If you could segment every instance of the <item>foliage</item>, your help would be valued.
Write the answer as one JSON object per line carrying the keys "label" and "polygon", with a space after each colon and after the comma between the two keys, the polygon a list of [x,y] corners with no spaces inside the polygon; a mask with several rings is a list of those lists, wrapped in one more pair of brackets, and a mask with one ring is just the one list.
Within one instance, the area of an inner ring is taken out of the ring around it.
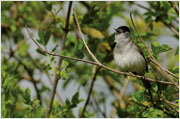
{"label": "foliage", "polygon": [[[93,61],[85,48],[78,31],[73,14],[70,14],[70,18],[68,30],[65,43],[65,48],[62,52],[60,50],[65,32],[67,9],[66,7],[69,2],[58,1],[54,2],[48,1],[1,1],[1,9],[1,37],[2,45],[1,50],[2,54],[1,61],[1,114],[2,118],[45,118],[53,82],[56,74],[58,74],[58,79],[61,80],[56,91],[63,98],[64,104],[60,101],[58,95],[54,100],[51,111],[50,117],[55,118],[61,118],[80,117],[87,99],[87,95],[81,94],[82,90],[88,93],[92,79],[93,71],[93,66],[89,64],[65,59],[63,59],[61,67],[57,65],[59,58],[48,55],[43,52],[32,43],[25,28],[26,25],[39,45],[48,51],[58,53],[66,56],[89,60]],[[118,27],[119,24],[129,26],[134,42],[138,44],[142,50],[150,66],[147,76],[157,80],[169,81],[157,67],[149,61],[149,54],[144,46],[138,39],[138,35],[135,31],[130,20],[129,13],[132,11],[135,23],[141,36],[150,47],[151,52],[158,62],[175,75],[179,76],[179,46],[171,45],[171,40],[175,39],[179,41],[176,31],[178,31],[178,20],[179,16],[171,6],[168,1],[150,1],[142,3],[146,7],[143,14],[142,11],[143,7],[139,6],[139,2],[102,1],[104,2],[95,1],[91,2],[79,1],[73,2],[82,31],[89,48],[101,63],[116,70],[117,68],[113,61],[113,55],[114,33],[112,33],[112,26]],[[126,77],[101,68],[97,74],[95,83],[88,106],[84,114],[85,117],[110,117],[111,108],[117,109],[115,117],[128,118],[162,118],[179,117],[179,114],[174,110],[179,110],[178,106],[174,106],[179,104],[178,91],[175,86],[171,85],[161,84],[151,82],[152,90],[151,88],[154,104],[152,104],[148,91],[143,86],[142,82],[137,79],[130,80],[131,88],[125,90],[132,89],[135,93],[125,93],[123,97],[120,105],[116,106],[117,100],[116,94],[119,90],[119,88],[123,86],[123,82]],[[159,38],[164,36],[169,36],[169,42],[165,43],[160,42]],[[68,93],[59,93],[67,90],[76,91],[74,94]],[[174,105],[169,106],[161,99],[161,97]],[[169,74],[175,82],[180,81]],[[123,20],[123,24],[119,23],[119,19]],[[177,1],[172,3],[177,6]],[[130,12],[130,8],[134,8]],[[66,97],[71,97],[70,99]]]}

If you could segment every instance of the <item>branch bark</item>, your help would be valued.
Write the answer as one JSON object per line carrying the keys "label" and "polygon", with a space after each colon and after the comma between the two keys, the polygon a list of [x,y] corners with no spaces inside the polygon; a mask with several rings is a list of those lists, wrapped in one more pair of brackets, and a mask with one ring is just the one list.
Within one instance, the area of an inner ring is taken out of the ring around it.
{"label": "branch bark", "polygon": [[82,40],[89,54],[90,54],[94,61],[100,65],[102,65],[93,54],[89,49],[85,41],[80,27],[76,14],[75,10],[74,9],[74,14],[75,20],[77,24],[81,37]]}
{"label": "branch bark", "polygon": [[[119,104],[119,107],[122,101],[122,99],[125,93],[129,80],[130,77],[129,76],[124,80],[123,85],[123,86],[120,91],[118,97],[118,105],[116,104],[117,107]],[[111,116],[112,119],[117,111],[115,107],[112,111]]]}
{"label": "branch bark", "polygon": [[84,116],[84,114],[85,112],[90,99],[91,94],[93,89],[94,83],[96,79],[96,76],[100,68],[94,65],[93,69],[92,73],[93,71],[92,79],[90,87],[88,94],[88,96],[86,100],[85,104],[83,108],[83,110],[80,116],[82,119]]}
{"label": "branch bark", "polygon": [[[52,106],[54,99],[55,94],[56,92],[56,88],[58,83],[59,75],[56,73],[55,78],[55,82],[54,82],[52,91],[49,101],[48,108],[47,106],[46,118],[48,118],[50,114]],[[69,24],[70,12],[71,14],[72,1],[70,1],[69,4],[68,10],[66,18],[66,23],[64,31],[64,33],[61,45],[61,51],[64,50],[65,46],[65,43],[67,35],[69,30],[68,29]],[[58,66],[61,66],[63,57],[59,57]],[[56,70],[57,72],[58,68],[56,68]]]}
{"label": "branch bark", "polygon": [[106,113],[102,111],[100,107],[99,103],[96,99],[96,97],[92,95],[93,98],[98,110],[102,115],[104,118],[107,118],[106,114],[104,114]]}
{"label": "branch bark", "polygon": [[[43,69],[39,63],[33,59],[31,55],[28,53],[27,54],[28,56],[32,61],[38,69],[46,74],[51,85],[53,86],[53,82],[48,71],[44,70]],[[58,98],[61,104],[64,105],[64,102],[60,95],[58,91],[56,91],[56,95]]]}
{"label": "branch bark", "polygon": [[175,109],[172,105],[173,104],[162,97],[159,91],[157,92],[159,97],[160,97],[160,101],[161,100],[166,104],[172,109],[179,114],[179,111]]}
{"label": "branch bark", "polygon": [[168,1],[173,9],[175,10],[178,16],[179,16],[179,11],[175,5],[174,5],[172,1]]}
{"label": "branch bark", "polygon": [[33,77],[33,72],[22,62],[24,61],[22,61],[17,57],[14,55],[13,56],[24,68],[30,77],[32,83],[33,83],[37,96],[38,100],[40,101],[40,105],[42,105],[42,101],[41,98],[38,87],[37,88],[37,84],[34,78]]}
{"label": "branch bark", "polygon": [[[169,74],[178,79],[179,79],[179,77],[166,69],[166,68],[163,67],[164,70]],[[150,59],[154,64],[158,66],[158,65],[151,57]]]}

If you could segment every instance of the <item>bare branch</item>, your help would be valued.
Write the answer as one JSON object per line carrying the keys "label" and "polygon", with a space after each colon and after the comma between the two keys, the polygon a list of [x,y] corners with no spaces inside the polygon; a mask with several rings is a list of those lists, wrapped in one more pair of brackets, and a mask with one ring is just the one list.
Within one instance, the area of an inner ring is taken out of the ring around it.
{"label": "bare branch", "polygon": [[90,87],[88,94],[88,96],[86,100],[85,104],[83,108],[83,110],[80,116],[81,118],[85,116],[84,115],[85,112],[90,99],[90,98],[93,88],[96,77],[97,74],[100,68],[94,65],[92,73],[93,73],[92,78],[91,84]]}
{"label": "bare branch", "polygon": [[162,97],[159,91],[157,92],[159,97],[160,97],[160,101],[161,100],[166,104],[172,109],[178,113],[179,115],[179,111],[175,109],[172,105],[173,104]]}
{"label": "bare branch", "polygon": [[129,102],[130,101],[139,105],[145,107],[146,111],[148,108],[149,107],[145,105],[134,101],[133,99],[129,98]]}
{"label": "bare branch", "polygon": [[107,117],[105,113],[105,112],[102,111],[100,107],[99,103],[96,99],[96,97],[92,95],[92,96],[97,107],[97,108],[103,116],[104,118],[108,118]]}
{"label": "bare branch", "polygon": [[91,7],[89,3],[87,2],[89,1],[80,1],[80,3],[86,7],[88,9],[92,8]]}
{"label": "bare branch", "polygon": [[80,26],[78,21],[77,18],[75,11],[74,9],[74,16],[79,30],[81,37],[82,40],[89,54],[90,54],[94,61],[100,65],[102,65],[93,54],[89,49],[84,39]]}
{"label": "bare branch", "polygon": [[175,10],[178,16],[179,16],[179,11],[175,5],[174,5],[172,1],[168,1],[173,9]]}
{"label": "bare branch", "polygon": [[[124,80],[123,85],[123,86],[120,91],[118,97],[118,104],[116,104],[116,106],[120,105],[122,101],[122,99],[125,93],[129,80],[130,77],[129,76]],[[112,119],[117,111],[116,108],[114,108],[111,114],[111,117]]]}
{"label": "bare branch", "polygon": [[[178,79],[179,79],[179,77],[166,69],[166,68],[163,67],[164,70],[169,74]],[[150,59],[154,64],[158,66],[158,65],[151,57]]]}
{"label": "bare branch", "polygon": [[150,55],[153,60],[155,61],[159,68],[163,71],[165,75],[177,88],[178,90],[179,88],[179,87],[177,83],[167,74],[163,68],[154,57],[150,51],[149,48],[145,43],[140,35],[140,34],[137,29],[135,25],[132,17],[132,13],[130,13],[130,16],[133,26],[137,33],[140,41],[141,42],[143,43],[146,49]]}
{"label": "bare branch", "polygon": [[[53,82],[48,71],[44,70],[43,69],[41,65],[36,61],[35,61],[29,53],[27,53],[28,56],[32,61],[38,69],[46,74],[51,85],[53,86]],[[58,91],[56,91],[56,95],[62,105],[64,105],[64,102],[60,95]]]}
{"label": "bare branch", "polygon": [[168,24],[164,22],[163,21],[164,25],[165,25],[173,32],[178,36],[179,36],[179,32],[171,25],[173,24]]}
{"label": "bare branch", "polygon": [[[56,74],[55,77],[55,82],[54,82],[52,91],[49,102],[47,109],[46,116],[46,118],[48,118],[50,114],[52,106],[54,100],[55,92],[56,94],[56,89],[58,82],[59,77],[58,73],[57,73]],[[69,4],[68,10],[66,18],[66,23],[64,31],[63,39],[61,45],[61,50],[64,50],[65,46],[65,43],[67,35],[69,30],[68,29],[69,24],[70,12],[71,14],[72,1],[70,1]],[[62,62],[62,58],[64,57],[59,57],[58,66],[61,66]],[[57,70],[59,69],[57,68],[56,67],[56,73],[57,72]]]}
{"label": "bare branch", "polygon": [[42,105],[41,95],[40,94],[39,90],[37,86],[37,84],[34,78],[33,77],[33,72],[25,65],[23,61],[22,61],[17,57],[14,55],[13,56],[24,68],[30,77],[32,83],[33,83],[37,96],[38,100],[39,100],[41,105]]}
{"label": "bare branch", "polygon": [[142,5],[139,4],[135,2],[133,4],[137,5],[137,6],[147,10],[150,11],[151,11],[151,9]]}

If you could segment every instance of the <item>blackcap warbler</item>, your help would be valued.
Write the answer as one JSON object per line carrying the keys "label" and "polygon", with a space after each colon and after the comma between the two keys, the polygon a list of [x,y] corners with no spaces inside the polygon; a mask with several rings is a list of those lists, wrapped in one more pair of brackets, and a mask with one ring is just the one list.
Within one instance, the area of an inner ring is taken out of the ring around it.
{"label": "blackcap warbler", "polygon": [[[126,26],[121,26],[116,29],[115,30],[115,39],[114,58],[115,64],[120,67],[121,71],[130,72],[132,72],[134,74],[144,76],[146,71],[148,71],[148,68],[147,63],[143,54],[140,48],[136,45],[132,39],[130,31],[128,27]],[[147,88],[150,94],[151,98],[152,98],[150,91],[151,86],[149,82],[149,81],[141,79],[145,87],[146,88]]]}

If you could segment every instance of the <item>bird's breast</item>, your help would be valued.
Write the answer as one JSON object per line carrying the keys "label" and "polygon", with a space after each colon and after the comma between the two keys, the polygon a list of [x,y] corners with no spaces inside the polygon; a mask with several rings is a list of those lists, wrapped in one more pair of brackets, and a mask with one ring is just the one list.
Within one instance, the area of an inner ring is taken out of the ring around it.
{"label": "bird's breast", "polygon": [[138,51],[134,49],[134,51],[132,48],[127,51],[121,52],[116,52],[118,51],[114,50],[114,58],[115,64],[116,64],[120,67],[122,71],[135,72],[138,74],[143,74],[145,70],[146,66],[146,63],[143,57]]}

